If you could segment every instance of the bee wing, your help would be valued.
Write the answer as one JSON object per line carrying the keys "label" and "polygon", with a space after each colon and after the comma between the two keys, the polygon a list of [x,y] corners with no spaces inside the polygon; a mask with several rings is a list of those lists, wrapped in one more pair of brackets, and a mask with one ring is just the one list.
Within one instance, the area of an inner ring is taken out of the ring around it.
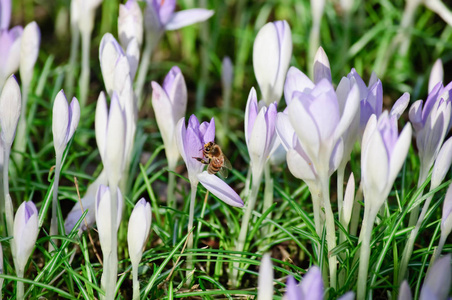
{"label": "bee wing", "polygon": [[228,169],[223,166],[224,167],[221,167],[218,173],[224,178],[227,178],[228,176]]}
{"label": "bee wing", "polygon": [[224,161],[223,165],[223,169],[227,169],[232,170],[232,166],[230,162],[226,156],[224,154],[223,156]]}

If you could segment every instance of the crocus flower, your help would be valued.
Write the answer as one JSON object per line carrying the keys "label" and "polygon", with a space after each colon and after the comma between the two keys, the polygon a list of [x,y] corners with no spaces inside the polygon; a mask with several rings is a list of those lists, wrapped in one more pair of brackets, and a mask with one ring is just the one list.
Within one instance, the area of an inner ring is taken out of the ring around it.
{"label": "crocus flower", "polygon": [[106,170],[108,181],[110,186],[117,186],[122,176],[125,164],[125,155],[126,121],[124,113],[121,107],[116,93],[113,93],[111,100],[109,113],[107,110],[106,98],[102,91],[97,102],[95,121],[95,127],[96,139],[102,161]]}
{"label": "crocus flower", "polygon": [[16,268],[23,271],[30,256],[34,248],[37,238],[39,230],[38,225],[38,212],[36,207],[33,202],[29,201],[24,201],[19,207],[16,213],[14,220],[14,236],[15,252],[16,250],[15,256],[17,265]]}
{"label": "crocus flower", "polygon": [[[111,202],[112,204],[110,188],[104,185],[100,185],[97,191],[95,201],[95,208],[96,220],[99,236],[100,243],[104,254],[108,253],[111,248],[111,216],[109,212],[111,211]],[[122,216],[123,200],[122,195],[119,188],[117,188],[117,205],[116,232],[119,227],[121,220]]]}
{"label": "crocus flower", "polygon": [[410,123],[406,124],[399,136],[397,125],[397,120],[395,116],[390,117],[386,111],[377,119],[375,115],[371,117],[366,127],[363,138],[362,145],[361,161],[362,165],[362,179],[364,196],[375,197],[380,200],[376,203],[370,201],[366,201],[366,205],[371,205],[373,210],[378,211],[389,194],[398,173],[404,163],[410,144],[412,130]]}
{"label": "crocus flower", "polygon": [[134,208],[131,214],[129,221],[127,238],[128,242],[129,254],[132,264],[137,266],[141,258],[144,247],[150,232],[151,220],[152,217],[150,204],[142,197],[137,203]]}
{"label": "crocus flower", "polygon": [[115,38],[109,33],[105,33],[102,39],[99,48],[99,59],[103,78],[107,93],[111,96],[113,91],[116,90],[119,94],[118,86],[121,82],[122,78],[125,74],[129,74],[132,80],[135,76],[139,59],[139,51],[138,44],[132,42],[128,44],[125,53]]}
{"label": "crocus flower", "polygon": [[430,190],[432,190],[439,186],[443,181],[450,168],[452,161],[452,136],[444,143],[439,152],[434,164],[432,172],[431,181],[431,185]]}
{"label": "crocus flower", "polygon": [[158,38],[165,30],[174,30],[200,22],[207,20],[215,13],[211,10],[196,8],[198,9],[190,9],[177,12],[174,12],[176,4],[176,0],[168,0],[164,1],[156,0],[146,0],[147,3],[145,15],[145,28]]}
{"label": "crocus flower", "polygon": [[198,179],[197,175],[202,172],[205,165],[193,158],[194,157],[203,157],[203,153],[202,151],[204,144],[215,140],[215,122],[213,117],[210,122],[204,122],[200,124],[195,115],[192,115],[189,119],[188,126],[185,128],[185,117],[179,120],[176,126],[176,143],[179,151],[186,165],[188,173],[189,179],[192,185],[197,185]]}
{"label": "crocus flower", "polygon": [[60,154],[62,154],[67,144],[72,137],[78,125],[80,117],[80,107],[77,99],[74,96],[69,106],[63,90],[61,90],[57,95],[54,102],[53,109],[53,116],[52,127],[55,151]]}
{"label": "crocus flower", "polygon": [[433,299],[444,300],[449,299],[449,294],[451,286],[452,281],[451,280],[451,258],[450,254],[440,258],[436,261],[428,272],[423,284],[420,295],[419,300],[428,300]]}
{"label": "crocus flower", "polygon": [[449,235],[452,230],[452,185],[450,185],[446,194],[443,206],[442,214],[441,227],[441,234],[444,234],[443,233],[447,236]]}
{"label": "crocus flower", "polygon": [[34,66],[38,57],[39,52],[40,40],[41,36],[39,27],[36,22],[33,21],[24,28],[21,40],[20,59],[20,70],[21,80],[27,84],[31,82],[33,71]]}
{"label": "crocus flower", "polygon": [[152,103],[154,110],[156,119],[165,147],[165,151],[168,161],[169,169],[174,171],[179,157],[179,152],[177,148],[175,129],[177,122],[185,115],[187,103],[187,89],[183,75],[179,67],[174,66],[166,76],[162,86],[153,81],[152,86],[153,90],[152,95]]}
{"label": "crocus flower", "polygon": [[124,4],[120,4],[119,8],[118,27],[118,32],[120,43],[125,49],[132,39],[135,39],[139,47],[142,45],[143,37],[143,16],[140,8],[136,0],[129,0]]}
{"label": "crocus flower", "polygon": [[9,76],[18,70],[19,66],[20,56],[20,51],[21,37],[24,29],[20,26],[16,26],[9,30],[6,29],[0,30],[0,88],[2,87],[5,80]]}
{"label": "crocus flower", "polygon": [[443,81],[444,73],[443,65],[441,59],[437,59],[434,64],[431,71],[428,84],[428,92],[430,93],[438,83]]}
{"label": "crocus flower", "polygon": [[411,300],[412,298],[412,294],[409,286],[407,281],[405,279],[400,286],[399,291],[398,300]]}
{"label": "crocus flower", "polygon": [[253,64],[254,72],[262,94],[262,97],[266,104],[269,105],[274,102],[279,102],[282,94],[285,78],[289,65],[292,54],[292,46],[291,29],[286,21],[277,21],[265,24],[259,31],[255,39],[253,49]]}
{"label": "crocus flower", "polygon": [[276,107],[276,103],[271,103],[267,108],[262,102],[258,104],[255,88],[252,88],[248,97],[245,114],[245,138],[250,157],[253,176],[258,177],[262,174],[264,166],[274,149],[274,144],[277,136],[275,130],[277,112]]}
{"label": "crocus flower", "polygon": [[16,77],[13,75],[11,75],[5,84],[0,96],[0,122],[2,131],[1,132],[1,137],[6,147],[6,144],[10,148],[14,140],[17,125],[19,120],[21,109],[21,97],[20,88],[17,81]]}
{"label": "crocus flower", "polygon": [[452,82],[444,88],[440,81],[432,90],[429,94],[425,103],[421,100],[416,101],[411,107],[409,113],[409,118],[413,125],[415,131],[416,143],[419,153],[421,168],[419,180],[420,183],[424,182],[442,144],[449,127],[451,115],[451,104]]}
{"label": "crocus flower", "polygon": [[269,300],[273,300],[273,266],[271,260],[270,254],[264,254],[262,258],[259,270],[258,287],[258,299]]}
{"label": "crocus flower", "polygon": [[102,0],[71,0],[71,20],[77,21],[80,32],[87,33],[91,34],[94,24],[95,11],[102,2]]}
{"label": "crocus flower", "polygon": [[243,201],[237,193],[228,185],[222,180],[218,177],[212,174],[210,174],[206,171],[204,171],[197,175],[199,182],[208,190],[214,195],[227,204],[231,206],[238,207],[243,207]]}

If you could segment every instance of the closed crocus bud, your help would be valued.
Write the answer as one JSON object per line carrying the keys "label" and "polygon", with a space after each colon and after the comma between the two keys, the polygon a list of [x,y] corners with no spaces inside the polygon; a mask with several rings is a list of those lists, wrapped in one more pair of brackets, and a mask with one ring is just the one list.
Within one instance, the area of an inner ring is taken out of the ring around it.
{"label": "closed crocus bud", "polygon": [[314,300],[319,299],[319,300],[323,299],[323,289],[324,291],[322,275],[320,269],[316,266],[312,266],[309,270],[303,277],[301,284],[301,289],[305,299],[310,299]]}
{"label": "closed crocus bud", "polygon": [[123,47],[126,48],[130,41],[135,38],[137,42],[139,47],[142,45],[143,37],[143,15],[139,6],[136,0],[129,0],[124,4],[120,4],[119,6],[118,29],[118,33],[120,42]]}
{"label": "closed crocus bud", "polygon": [[152,103],[154,110],[156,119],[165,147],[165,151],[168,161],[169,168],[174,171],[179,157],[179,152],[176,143],[176,137],[175,130],[177,122],[185,115],[187,104],[187,89],[183,75],[179,67],[174,66],[166,76],[162,86],[153,81],[152,86],[153,90],[152,95]]}
{"label": "closed crocus bud", "polygon": [[411,300],[412,298],[412,296],[410,288],[407,281],[405,279],[400,286],[399,291],[398,300]]}
{"label": "closed crocus bud", "polygon": [[127,238],[128,242],[129,255],[132,263],[132,265],[137,265],[141,259],[144,245],[145,246],[150,230],[152,214],[151,213],[151,207],[149,203],[142,197],[137,203],[134,208],[129,219],[128,232]]}
{"label": "closed crocus bud", "polygon": [[437,84],[443,81],[444,73],[443,65],[441,59],[437,59],[434,64],[431,71],[429,79],[428,88],[428,92],[430,93],[434,88]]}
{"label": "closed crocus bud", "polygon": [[451,285],[451,257],[449,253],[448,255],[442,257],[437,260],[429,271],[424,281],[421,291],[419,299],[422,300],[428,300],[432,299],[445,300],[449,298],[449,294]]}
{"label": "closed crocus bud", "polygon": [[292,54],[292,40],[290,27],[286,21],[275,21],[277,22],[268,23],[261,28],[255,39],[253,49],[253,66],[255,75],[261,91],[263,100],[268,105],[275,101],[279,103],[282,93],[286,75]]}
{"label": "closed crocus bud", "polygon": [[410,108],[409,113],[409,118],[415,131],[416,143],[419,153],[421,169],[419,182],[423,182],[427,177],[430,169],[434,162],[448,130],[452,111],[451,104],[452,83],[445,87],[443,87],[442,83],[438,83],[429,94],[425,103],[421,100],[416,101]]}
{"label": "closed crocus bud", "polygon": [[197,175],[199,182],[208,190],[214,195],[227,204],[231,206],[238,207],[243,207],[243,201],[237,193],[225,182],[218,177],[212,174],[210,174],[206,171],[204,171]]}
{"label": "closed crocus bud", "polygon": [[123,111],[121,107],[116,93],[114,91],[110,105],[110,110],[108,113],[105,95],[102,91],[97,102],[95,121],[95,127],[96,139],[102,161],[106,171],[109,184],[115,186],[119,183],[125,165],[126,129],[126,119]]}
{"label": "closed crocus bud", "polygon": [[214,11],[200,8],[190,9],[177,12],[174,12],[176,4],[176,0],[169,0],[165,1],[155,0],[146,0],[147,3],[145,15],[145,27],[149,32],[158,37],[163,32],[166,30],[174,30],[200,22],[202,22],[210,18],[214,13]]}
{"label": "closed crocus bud", "polygon": [[313,68],[314,78],[314,83],[316,84],[320,82],[323,78],[327,79],[330,83],[332,82],[331,75],[331,70],[329,61],[327,56],[323,48],[321,47],[320,46],[314,58],[314,64]]}
{"label": "closed crocus bud", "polygon": [[[386,111],[377,119],[374,114],[370,119],[366,127],[363,138],[362,145],[361,161],[362,167],[362,180],[364,195],[367,200],[365,205],[370,205],[371,209],[374,213],[379,209],[389,194],[398,173],[404,163],[410,144],[412,131],[410,123],[406,124],[399,136],[397,125],[397,120],[395,116],[390,117]],[[375,203],[372,199],[378,199]]]}
{"label": "closed crocus bud", "polygon": [[[111,202],[112,204],[110,188],[104,185],[100,185],[96,193],[95,206],[96,221],[99,235],[99,238],[103,253],[107,253],[111,248],[111,214],[108,212],[111,212]],[[121,221],[122,215],[123,200],[122,195],[119,188],[117,188],[117,205],[116,232],[119,227]]]}
{"label": "closed crocus bud", "polygon": [[20,70],[21,80],[29,84],[32,78],[34,66],[38,57],[39,52],[40,40],[41,36],[39,27],[36,22],[33,21],[26,26],[23,31],[21,42],[20,57]]}
{"label": "closed crocus bud", "polygon": [[452,185],[450,185],[446,194],[443,206],[442,214],[441,227],[441,234],[448,236],[452,230]]}
{"label": "closed crocus bud", "polygon": [[277,111],[276,108],[276,103],[272,103],[267,107],[264,105],[259,105],[257,101],[256,90],[252,88],[248,97],[245,114],[245,137],[251,161],[252,172],[254,176],[259,177],[262,172],[266,162],[274,149],[274,145],[277,135],[275,131]]}
{"label": "closed crocus bud", "polygon": [[452,138],[449,138],[443,145],[440,150],[436,159],[433,169],[431,179],[431,185],[430,190],[432,190],[439,186],[443,181],[450,168],[452,161]]}
{"label": "closed crocus bud", "polygon": [[6,78],[17,71],[19,67],[20,55],[20,51],[21,37],[24,29],[20,26],[16,26],[9,30],[0,30],[0,88],[2,87],[4,82]]}
{"label": "closed crocus bud", "polygon": [[120,58],[125,56],[124,51],[114,37],[110,33],[106,33],[102,38],[99,48],[99,58],[102,74],[107,93],[111,96],[114,90],[118,90],[115,84],[115,70]]}
{"label": "closed crocus bud", "polygon": [[343,224],[346,229],[350,221],[353,209],[355,192],[355,185],[354,176],[352,172],[351,174],[347,183],[347,184],[344,196],[344,203],[343,207],[342,216],[344,222]]}
{"label": "closed crocus bud", "polygon": [[273,266],[271,260],[270,254],[264,254],[261,262],[259,270],[258,289],[258,299],[262,300],[273,300]]}
{"label": "closed crocus bud", "polygon": [[76,17],[75,18],[78,22],[79,31],[87,33],[91,33],[94,26],[94,22],[95,12],[96,8],[102,3],[102,0],[71,0],[76,1],[77,9]]}
{"label": "closed crocus bud", "polygon": [[197,175],[202,172],[205,165],[198,161],[195,157],[203,157],[203,147],[206,143],[215,141],[215,122],[213,117],[210,122],[204,122],[200,124],[195,115],[192,115],[188,122],[188,126],[185,128],[185,117],[179,120],[176,126],[176,142],[179,152],[183,159],[186,165],[190,182],[192,186],[196,186],[199,181]]}
{"label": "closed crocus bud", "polygon": [[78,125],[80,117],[80,107],[77,99],[74,97],[69,106],[63,90],[61,90],[57,95],[54,102],[53,109],[53,116],[52,127],[55,151],[60,154],[62,154],[67,144],[72,137]]}
{"label": "closed crocus bud", "polygon": [[1,93],[0,98],[0,113],[1,135],[3,142],[11,147],[14,140],[16,129],[20,115],[21,109],[21,97],[20,88],[17,81],[15,76],[11,75],[5,84]]}
{"label": "closed crocus bud", "polygon": [[17,268],[23,271],[30,256],[35,246],[35,245],[39,231],[38,224],[38,211],[34,203],[30,201],[24,201],[19,207],[16,213],[14,220],[14,240],[16,255],[15,253],[16,258]]}

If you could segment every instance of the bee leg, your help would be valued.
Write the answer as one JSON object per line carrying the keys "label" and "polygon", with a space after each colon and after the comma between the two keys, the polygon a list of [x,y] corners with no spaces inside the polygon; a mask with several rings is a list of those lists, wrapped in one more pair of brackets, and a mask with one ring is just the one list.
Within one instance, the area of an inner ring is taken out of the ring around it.
{"label": "bee leg", "polygon": [[203,164],[210,164],[210,159],[205,159],[198,157],[191,157],[202,163]]}

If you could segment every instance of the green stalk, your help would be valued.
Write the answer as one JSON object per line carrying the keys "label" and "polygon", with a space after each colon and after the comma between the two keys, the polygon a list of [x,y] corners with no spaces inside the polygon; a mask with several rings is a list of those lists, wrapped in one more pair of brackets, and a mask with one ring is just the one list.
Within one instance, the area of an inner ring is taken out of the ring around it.
{"label": "green stalk", "polygon": [[[265,181],[264,198],[263,208],[262,213],[264,213],[272,206],[273,202],[273,179],[271,176],[270,168],[270,164],[268,161],[265,165],[264,170]],[[271,225],[267,225],[269,226],[263,227],[261,232],[264,237],[271,233]],[[271,211],[267,216],[270,220],[272,216]],[[264,244],[261,245],[264,246]]]}
{"label": "green stalk", "polygon": [[[11,148],[11,145],[4,144],[4,157],[3,176],[4,202],[1,208],[2,210],[2,218],[4,212],[6,216],[6,220],[7,228],[6,233],[9,237],[13,235],[14,217],[12,202],[11,198],[9,194],[9,164]],[[14,247],[12,242],[10,247]],[[16,253],[13,251],[13,256]]]}
{"label": "green stalk", "polygon": [[[253,174],[252,179],[252,185],[247,204],[244,216],[243,216],[241,229],[239,235],[237,242],[236,251],[238,252],[242,252],[244,251],[248,230],[248,226],[251,218],[252,212],[254,209],[262,177],[262,171],[258,171],[252,173],[256,173],[258,174]],[[232,277],[233,286],[238,286],[239,280],[238,282],[240,262],[238,261],[233,264]]]}
{"label": "green stalk", "polygon": [[351,217],[350,224],[350,229],[349,231],[350,235],[356,236],[357,234],[357,230],[359,222],[361,206],[359,202],[361,202],[363,199],[362,183],[360,181],[360,185],[356,193]]}
{"label": "green stalk", "polygon": [[71,46],[69,62],[69,66],[66,71],[65,93],[70,100],[74,93],[74,87],[75,75],[74,73],[76,68],[79,50],[80,40],[80,32],[77,24],[71,24]]}
{"label": "green stalk", "polygon": [[339,166],[337,172],[337,195],[338,213],[340,217],[341,215],[343,206],[344,188],[344,178],[345,170],[347,162],[343,163],[343,161]]}
{"label": "green stalk", "polygon": [[14,153],[14,160],[16,163],[17,169],[14,173],[19,174],[22,168],[23,160],[23,151],[24,153],[26,148],[27,134],[27,126],[26,122],[27,108],[29,88],[30,82],[23,82],[22,85],[21,98],[22,96],[21,103],[21,112],[17,129],[16,134],[14,148],[18,153]]}
{"label": "green stalk", "polygon": [[[320,179],[323,198],[323,202],[325,210],[326,238],[328,244],[328,248],[329,254],[335,248],[337,244],[334,217],[330,201],[329,190],[329,176],[321,176],[324,177]],[[337,257],[334,255],[330,255],[328,259],[329,263],[330,283],[330,287],[336,290],[337,276]]]}
{"label": "green stalk", "polygon": [[319,183],[317,180],[316,182],[312,184],[308,184],[308,186],[311,196],[313,204],[313,208],[314,220],[316,232],[319,237],[321,237],[322,233],[322,229],[320,213],[320,204],[322,200],[322,192],[319,187]]}
{"label": "green stalk", "polygon": [[177,206],[175,197],[176,177],[175,172],[174,174],[175,169],[173,168],[168,167],[169,172],[168,173],[168,177],[167,196],[167,200],[168,206],[174,209],[177,209]]}
{"label": "green stalk", "polygon": [[[58,193],[59,181],[61,169],[62,153],[59,152],[61,151],[57,151],[56,156],[56,162],[55,169],[54,182],[52,204],[52,213],[50,231],[50,236],[58,235],[58,220],[57,215],[58,197]],[[49,243],[49,252],[52,252],[54,249],[52,243]],[[54,239],[53,242],[57,244],[57,240]]]}
{"label": "green stalk", "polygon": [[[24,284],[23,282],[18,280],[17,282],[16,291],[16,299],[20,300],[24,299]],[[24,276],[24,270],[18,270],[17,273],[17,277],[19,278],[23,278]]]}
{"label": "green stalk", "polygon": [[132,263],[132,268],[133,286],[133,300],[139,300],[140,298],[140,287],[138,279],[138,263]]}
{"label": "green stalk", "polygon": [[[356,300],[364,300],[366,295],[368,272],[370,253],[370,245],[372,229],[376,216],[378,209],[373,212],[368,203],[365,207],[363,222],[360,237],[361,245],[359,267],[358,279],[357,296]],[[370,198],[365,200],[375,203],[377,201],[371,201],[379,199],[371,199]]]}
{"label": "green stalk", "polygon": [[[426,180],[427,179],[430,168],[429,166],[428,170],[424,165],[425,165],[421,159],[420,166],[420,174],[418,179],[417,188],[419,189]],[[410,213],[409,223],[409,227],[414,226],[418,223],[420,209],[419,205],[415,205]],[[423,196],[423,190],[419,195],[416,200],[419,199]]]}
{"label": "green stalk", "polygon": [[[401,261],[399,269],[399,273],[398,278],[400,283],[402,282],[406,274],[408,264],[412,254],[415,240],[419,232],[421,226],[433,197],[433,195],[429,196],[424,205],[420,215],[417,221],[415,228],[411,230],[409,238],[406,244],[403,252]],[[422,198],[422,195],[418,196]]]}
{"label": "green stalk", "polygon": [[[191,185],[191,193],[189,211],[189,213],[188,232],[191,232],[189,236],[188,239],[187,245],[187,249],[189,250],[193,249],[193,231],[192,233],[191,231],[193,227],[194,217],[195,201],[197,189],[197,183]],[[187,277],[188,279],[188,275],[193,267],[193,265],[192,256],[190,255],[188,256],[187,257]]]}

